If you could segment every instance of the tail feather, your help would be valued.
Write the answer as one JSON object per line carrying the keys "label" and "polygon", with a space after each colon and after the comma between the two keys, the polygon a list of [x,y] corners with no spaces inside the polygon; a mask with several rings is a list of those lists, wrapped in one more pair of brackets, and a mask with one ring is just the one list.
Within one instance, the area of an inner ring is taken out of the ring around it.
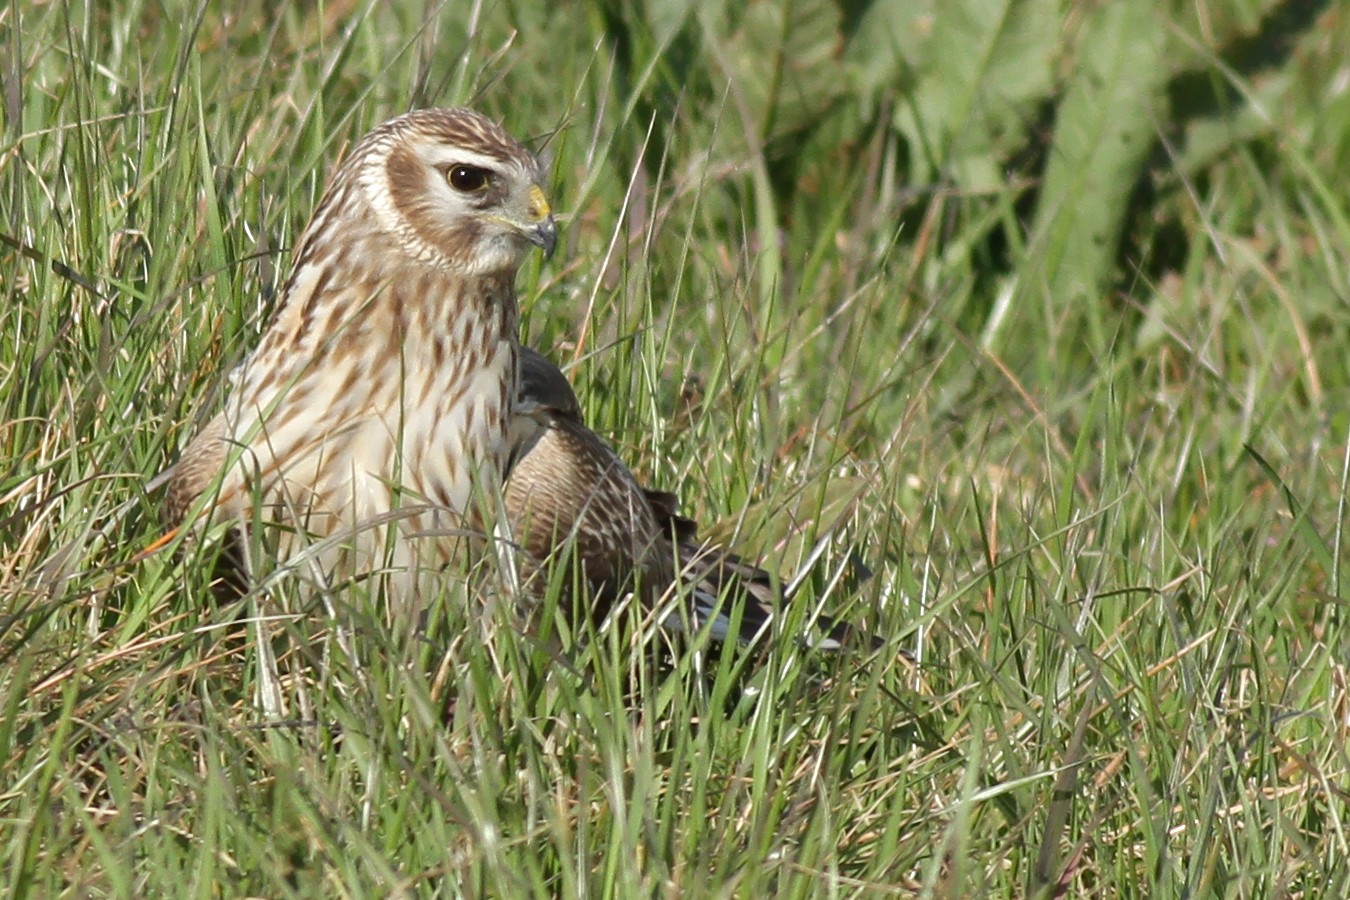
{"label": "tail feather", "polygon": [[[771,631],[774,620],[787,605],[780,582],[768,572],[733,554],[705,544],[683,540],[678,543],[680,583],[693,607],[687,616],[672,612],[665,620],[665,626],[676,631],[691,626],[697,629],[709,628],[713,640],[721,642],[733,639],[744,645],[754,644]],[[813,650],[833,650],[862,645],[874,650],[884,645],[884,641],[865,634],[847,624],[822,614],[810,621],[810,633],[803,636],[804,643]]]}

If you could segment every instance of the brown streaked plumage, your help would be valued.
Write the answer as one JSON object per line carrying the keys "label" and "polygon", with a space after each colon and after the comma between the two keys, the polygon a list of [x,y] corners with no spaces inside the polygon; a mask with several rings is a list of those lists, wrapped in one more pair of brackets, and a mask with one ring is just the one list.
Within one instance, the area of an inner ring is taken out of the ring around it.
{"label": "brown streaked plumage", "polygon": [[540,574],[533,567],[552,556],[571,537],[574,541],[574,553],[592,593],[604,605],[611,604],[639,582],[657,596],[675,579],[675,561],[663,530],[635,477],[605,442],[585,426],[574,391],[562,372],[539,353],[521,346],[518,402],[513,423],[514,457],[504,494],[506,512],[512,535],[524,552],[521,562],[527,580]]}
{"label": "brown streaked plumage", "polygon": [[[646,608],[663,607],[662,626],[678,632],[708,627],[714,639],[724,642],[733,632],[740,643],[750,643],[765,633],[784,598],[772,575],[734,555],[698,539],[694,522],[680,515],[674,495],[643,488],[609,445],[585,425],[574,391],[560,369],[536,351],[522,345],[518,404],[513,422],[514,461],[505,488],[505,507],[513,536],[521,548],[525,580],[547,577],[546,561],[573,559],[587,588],[590,618],[599,622],[619,598],[635,589]],[[820,615],[814,625],[825,635],[808,641],[818,648],[840,647],[854,632],[849,626]],[[664,600],[684,600],[668,611]]]}
{"label": "brown streaked plumage", "polygon": [[531,244],[552,252],[557,232],[542,190],[543,173],[535,157],[491,120],[466,109],[429,109],[411,112],[382,124],[360,141],[337,170],[294,252],[291,272],[257,350],[234,372],[225,409],[190,442],[167,477],[166,514],[178,522],[207,490],[213,491],[202,505],[217,517],[275,522],[278,559],[305,563],[305,571],[320,579],[384,571],[397,591],[415,591],[420,572],[438,570],[458,549],[451,534],[471,512],[470,494],[476,483],[499,483],[509,455],[510,410],[516,391],[518,310],[513,280]]}

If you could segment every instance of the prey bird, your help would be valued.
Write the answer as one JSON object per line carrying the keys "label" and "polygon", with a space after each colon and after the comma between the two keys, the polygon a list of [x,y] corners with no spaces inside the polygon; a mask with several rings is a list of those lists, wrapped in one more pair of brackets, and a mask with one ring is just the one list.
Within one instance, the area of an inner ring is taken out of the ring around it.
{"label": "prey bird", "polygon": [[386,121],[358,142],[334,174],[311,220],[296,244],[290,273],[256,350],[232,373],[224,407],[185,447],[178,462],[166,475],[165,517],[184,526],[190,513],[244,523],[263,521],[274,526],[277,558],[322,579],[380,573],[395,593],[415,594],[462,549],[462,534],[478,520],[471,496],[477,487],[499,488],[510,450],[509,431],[518,373],[518,307],[513,280],[532,245],[550,256],[556,243],[556,225],[543,189],[544,173],[536,157],[491,120],[468,109],[423,109]]}
{"label": "prey bird", "polygon": [[[707,628],[713,640],[752,644],[768,634],[786,599],[770,573],[718,547],[699,540],[694,522],[680,515],[673,495],[644,488],[611,447],[585,424],[574,390],[560,369],[540,353],[522,345],[518,402],[513,420],[513,461],[504,491],[507,520],[521,551],[522,580],[528,592],[543,595],[553,563],[574,565],[582,583],[582,597],[563,579],[564,596],[574,620],[590,619],[598,624],[617,603],[635,591],[640,604],[667,630],[691,632]],[[813,623],[818,635],[802,637],[812,647],[831,650],[852,642],[875,648],[882,642],[860,635],[850,626],[821,615]]]}

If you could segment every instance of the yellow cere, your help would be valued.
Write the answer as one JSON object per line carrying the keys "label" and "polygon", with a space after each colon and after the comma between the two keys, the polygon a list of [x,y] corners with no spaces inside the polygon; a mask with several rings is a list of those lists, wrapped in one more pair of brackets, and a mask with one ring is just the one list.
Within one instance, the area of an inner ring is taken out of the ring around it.
{"label": "yellow cere", "polygon": [[529,213],[534,220],[541,220],[550,214],[551,209],[542,189],[537,185],[531,185],[529,193]]}

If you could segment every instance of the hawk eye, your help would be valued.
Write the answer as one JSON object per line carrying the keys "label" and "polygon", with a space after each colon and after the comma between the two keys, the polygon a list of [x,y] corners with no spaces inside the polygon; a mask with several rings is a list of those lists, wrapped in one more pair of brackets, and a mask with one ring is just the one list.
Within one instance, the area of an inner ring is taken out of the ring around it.
{"label": "hawk eye", "polygon": [[455,165],[448,170],[447,178],[452,187],[462,192],[469,193],[475,193],[484,190],[489,186],[491,179],[490,172],[483,168],[465,165]]}

